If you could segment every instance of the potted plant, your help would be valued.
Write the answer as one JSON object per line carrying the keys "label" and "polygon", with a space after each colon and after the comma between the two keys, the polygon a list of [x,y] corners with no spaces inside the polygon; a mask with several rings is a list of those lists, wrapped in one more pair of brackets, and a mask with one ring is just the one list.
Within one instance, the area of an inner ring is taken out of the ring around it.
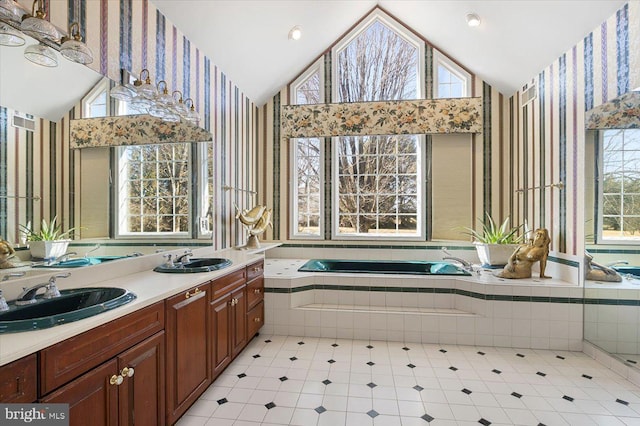
{"label": "potted plant", "polygon": [[26,226],[20,224],[21,232],[28,243],[33,258],[41,258],[47,260],[55,259],[65,254],[70,241],[68,237],[75,227],[63,232],[61,225],[57,224],[57,216],[48,222],[43,219],[41,225],[40,230],[36,232],[32,229],[30,221]]}
{"label": "potted plant", "polygon": [[518,232],[522,225],[511,227],[509,225],[509,216],[498,226],[488,212],[486,214],[487,222],[483,223],[481,232],[470,228],[465,227],[464,233],[471,236],[474,240],[474,244],[479,258],[483,266],[498,267],[504,266],[523,238]]}

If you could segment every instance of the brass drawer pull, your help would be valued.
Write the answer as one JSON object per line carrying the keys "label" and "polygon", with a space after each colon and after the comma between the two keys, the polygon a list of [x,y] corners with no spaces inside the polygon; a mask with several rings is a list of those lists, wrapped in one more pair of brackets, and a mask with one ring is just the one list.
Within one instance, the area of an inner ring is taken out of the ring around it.
{"label": "brass drawer pull", "polygon": [[185,294],[185,298],[187,299],[201,292],[202,291],[198,288],[195,288],[195,289],[191,294],[188,290]]}
{"label": "brass drawer pull", "polygon": [[123,376],[121,375],[115,375],[115,374],[111,376],[109,382],[112,385],[121,385],[123,381]]}
{"label": "brass drawer pull", "polygon": [[254,289],[254,293],[256,294],[260,294],[261,293],[261,289],[257,288],[258,289]]}
{"label": "brass drawer pull", "polygon": [[252,269],[254,272],[258,272],[262,270],[262,268],[260,267],[255,267]]}
{"label": "brass drawer pull", "polygon": [[121,371],[121,373],[120,373],[122,377],[131,377],[133,376],[135,372],[134,368],[126,367],[124,367]]}
{"label": "brass drawer pull", "polygon": [[261,318],[260,317],[256,317],[255,319],[254,317],[254,322],[259,323],[261,322]]}

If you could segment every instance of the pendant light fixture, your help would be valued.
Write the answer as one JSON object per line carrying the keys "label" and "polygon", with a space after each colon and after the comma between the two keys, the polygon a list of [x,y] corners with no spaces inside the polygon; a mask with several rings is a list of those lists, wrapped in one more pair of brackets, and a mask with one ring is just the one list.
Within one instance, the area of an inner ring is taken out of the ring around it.
{"label": "pendant light fixture", "polygon": [[[45,19],[46,15],[44,11],[44,0],[34,0],[32,7],[32,14],[23,16],[21,25],[20,26],[20,31],[37,39],[44,39],[52,41],[57,41],[60,37],[59,33],[55,26]],[[36,12],[36,3],[38,5],[38,9]]]}
{"label": "pendant light fixture", "polygon": [[80,34],[78,22],[73,22],[69,28],[69,36],[64,37],[61,39],[62,45],[59,52],[66,58],[71,61],[83,64],[89,64],[93,62],[93,56],[91,51],[86,44],[82,42],[82,38]]}
{"label": "pendant light fixture", "polygon": [[16,2],[12,0],[0,0],[0,17],[7,20],[16,22],[20,22],[22,15],[22,10]]}
{"label": "pendant light fixture", "polygon": [[42,43],[27,46],[24,52],[24,57],[30,61],[38,65],[49,67],[57,67],[58,63],[57,56],[54,49]]}
{"label": "pendant light fixture", "polygon": [[25,38],[21,33],[10,26],[4,23],[0,23],[0,45],[5,46],[13,47],[17,47],[21,46],[25,44]]}

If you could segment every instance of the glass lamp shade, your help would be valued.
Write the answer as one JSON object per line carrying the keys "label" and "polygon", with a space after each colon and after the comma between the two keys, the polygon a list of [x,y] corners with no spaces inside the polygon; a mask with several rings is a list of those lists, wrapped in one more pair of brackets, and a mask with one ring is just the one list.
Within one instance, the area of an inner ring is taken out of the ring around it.
{"label": "glass lamp shade", "polygon": [[89,64],[93,62],[93,56],[91,51],[85,44],[80,41],[73,39],[64,41],[61,47],[60,52],[64,57],[74,62],[85,64]]}
{"label": "glass lamp shade", "polygon": [[164,119],[164,117],[171,113],[163,106],[159,104],[155,103],[149,108],[148,112],[150,115],[159,118]]}
{"label": "glass lamp shade", "polygon": [[129,101],[134,97],[134,93],[127,87],[122,85],[119,85],[110,91],[110,96],[116,99],[123,101]]}
{"label": "glass lamp shade", "polygon": [[136,111],[142,113],[147,113],[149,109],[152,105],[151,101],[139,95],[132,97],[132,99],[130,105],[131,108]]}
{"label": "glass lamp shade", "polygon": [[41,43],[36,45],[31,45],[26,48],[24,52],[24,57],[30,61],[38,65],[49,67],[56,67],[58,64],[58,60],[54,50],[52,48]]}
{"label": "glass lamp shade", "polygon": [[26,34],[38,39],[42,39],[42,38],[54,41],[58,40],[60,36],[58,31],[53,24],[39,17],[35,17],[31,16],[23,20],[19,29]]}
{"label": "glass lamp shade", "polygon": [[171,112],[167,112],[163,117],[161,117],[163,121],[168,122],[178,122],[180,121],[180,117],[178,115]]}
{"label": "glass lamp shade", "polygon": [[21,9],[17,6],[15,2],[11,0],[0,0],[0,18],[12,21],[19,22],[22,16],[20,15],[22,14]]}
{"label": "glass lamp shade", "polygon": [[137,92],[142,96],[148,99],[153,99],[157,94],[157,92],[156,87],[149,83],[145,83],[137,87]]}
{"label": "glass lamp shade", "polygon": [[5,24],[0,23],[0,45],[12,47],[16,47],[21,46],[25,44],[25,40],[23,36],[17,31],[11,27]]}
{"label": "glass lamp shade", "polygon": [[197,125],[197,124],[199,121],[199,116],[195,110],[194,108],[190,108],[187,114],[184,116],[185,120],[186,120]]}

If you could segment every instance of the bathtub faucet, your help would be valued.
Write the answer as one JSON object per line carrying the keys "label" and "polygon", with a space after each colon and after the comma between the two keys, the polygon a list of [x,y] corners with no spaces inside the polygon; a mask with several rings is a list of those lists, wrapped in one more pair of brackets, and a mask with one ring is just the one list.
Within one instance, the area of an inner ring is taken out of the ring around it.
{"label": "bathtub faucet", "polygon": [[615,260],[617,261],[610,262],[605,264],[606,267],[613,267],[619,265],[628,265],[629,263],[628,261],[622,260]]}
{"label": "bathtub faucet", "polygon": [[460,258],[453,256],[446,256],[441,259],[443,260],[451,260],[456,262],[462,265],[463,269],[467,270],[468,271],[473,271],[473,268],[471,263],[461,258]]}

